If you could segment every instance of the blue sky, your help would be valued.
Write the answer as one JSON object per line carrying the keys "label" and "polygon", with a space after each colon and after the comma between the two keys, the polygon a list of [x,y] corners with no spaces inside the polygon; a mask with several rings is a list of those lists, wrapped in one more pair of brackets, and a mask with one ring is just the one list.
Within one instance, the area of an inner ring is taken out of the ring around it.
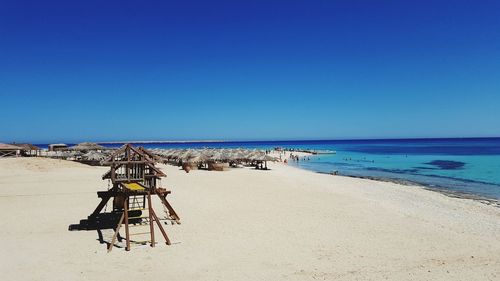
{"label": "blue sky", "polygon": [[245,1],[161,1],[145,3],[138,1],[0,1],[0,93],[2,104],[0,115],[0,142],[21,141],[41,142],[66,141],[217,139],[235,140],[439,137],[500,136],[500,2],[496,1]]}

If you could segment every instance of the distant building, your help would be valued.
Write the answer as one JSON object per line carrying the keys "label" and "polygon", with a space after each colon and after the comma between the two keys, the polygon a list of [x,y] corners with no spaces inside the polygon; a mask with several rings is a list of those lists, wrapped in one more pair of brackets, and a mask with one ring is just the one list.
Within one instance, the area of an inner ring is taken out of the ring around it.
{"label": "distant building", "polygon": [[48,150],[51,151],[67,150],[68,149],[68,145],[60,143],[61,144],[49,144],[48,146]]}

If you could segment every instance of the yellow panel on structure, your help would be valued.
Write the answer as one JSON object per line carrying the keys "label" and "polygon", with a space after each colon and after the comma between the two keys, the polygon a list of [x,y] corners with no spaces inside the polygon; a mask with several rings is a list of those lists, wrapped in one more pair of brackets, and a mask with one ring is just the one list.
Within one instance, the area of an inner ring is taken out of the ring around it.
{"label": "yellow panel on structure", "polygon": [[143,191],[145,190],[144,186],[141,185],[137,183],[123,183],[124,186],[128,189],[134,191]]}

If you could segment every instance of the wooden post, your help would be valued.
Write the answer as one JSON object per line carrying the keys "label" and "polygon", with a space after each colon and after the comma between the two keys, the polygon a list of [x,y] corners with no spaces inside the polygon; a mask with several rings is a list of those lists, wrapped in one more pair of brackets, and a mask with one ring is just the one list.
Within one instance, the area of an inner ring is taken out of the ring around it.
{"label": "wooden post", "polygon": [[150,227],[151,243],[151,247],[155,247],[155,242],[154,229],[152,212],[153,212],[152,204],[151,199],[151,195],[148,191],[147,199],[148,197],[148,203],[149,221]]}
{"label": "wooden post", "polygon": [[128,209],[129,197],[127,194],[126,197],[124,201],[124,216],[125,224],[126,242],[126,251],[129,251],[130,249],[130,243],[129,226]]}
{"label": "wooden post", "polygon": [[125,152],[127,160],[128,163],[125,164],[126,172],[125,170],[126,174],[126,177],[129,182],[130,180],[130,170],[131,166],[130,161],[131,160],[130,157],[130,152],[129,150],[125,150]]}

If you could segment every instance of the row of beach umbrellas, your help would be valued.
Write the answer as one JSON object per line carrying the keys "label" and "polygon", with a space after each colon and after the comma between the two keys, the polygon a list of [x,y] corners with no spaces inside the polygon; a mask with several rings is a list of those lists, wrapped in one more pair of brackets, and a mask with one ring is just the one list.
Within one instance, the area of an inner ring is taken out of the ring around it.
{"label": "row of beach umbrellas", "polygon": [[196,163],[208,162],[212,161],[217,162],[246,161],[278,161],[278,159],[266,154],[265,151],[260,150],[238,149],[210,149],[152,149],[151,151],[164,159],[171,161],[178,161]]}
{"label": "row of beach umbrellas", "polygon": [[[278,161],[278,159],[267,154],[263,150],[238,148],[236,149],[226,149],[205,148],[203,149],[150,149],[148,150],[165,160],[170,161],[179,161],[193,163],[220,162],[225,162],[274,161]],[[43,156],[61,158],[77,158],[89,161],[101,161],[107,158],[112,152],[111,150],[95,143],[81,143],[71,147],[67,150],[61,151],[51,151],[45,152]]]}
{"label": "row of beach umbrellas", "polygon": [[105,151],[97,152],[99,151],[93,151],[83,152],[75,150],[70,150],[72,151],[45,151],[39,154],[43,157],[56,158],[77,158],[82,160],[93,161],[101,161],[107,158],[110,153],[111,152]]}
{"label": "row of beach umbrellas", "polygon": [[79,151],[101,151],[109,149],[96,143],[88,142],[82,142],[84,143],[80,143],[69,148],[70,150]]}

